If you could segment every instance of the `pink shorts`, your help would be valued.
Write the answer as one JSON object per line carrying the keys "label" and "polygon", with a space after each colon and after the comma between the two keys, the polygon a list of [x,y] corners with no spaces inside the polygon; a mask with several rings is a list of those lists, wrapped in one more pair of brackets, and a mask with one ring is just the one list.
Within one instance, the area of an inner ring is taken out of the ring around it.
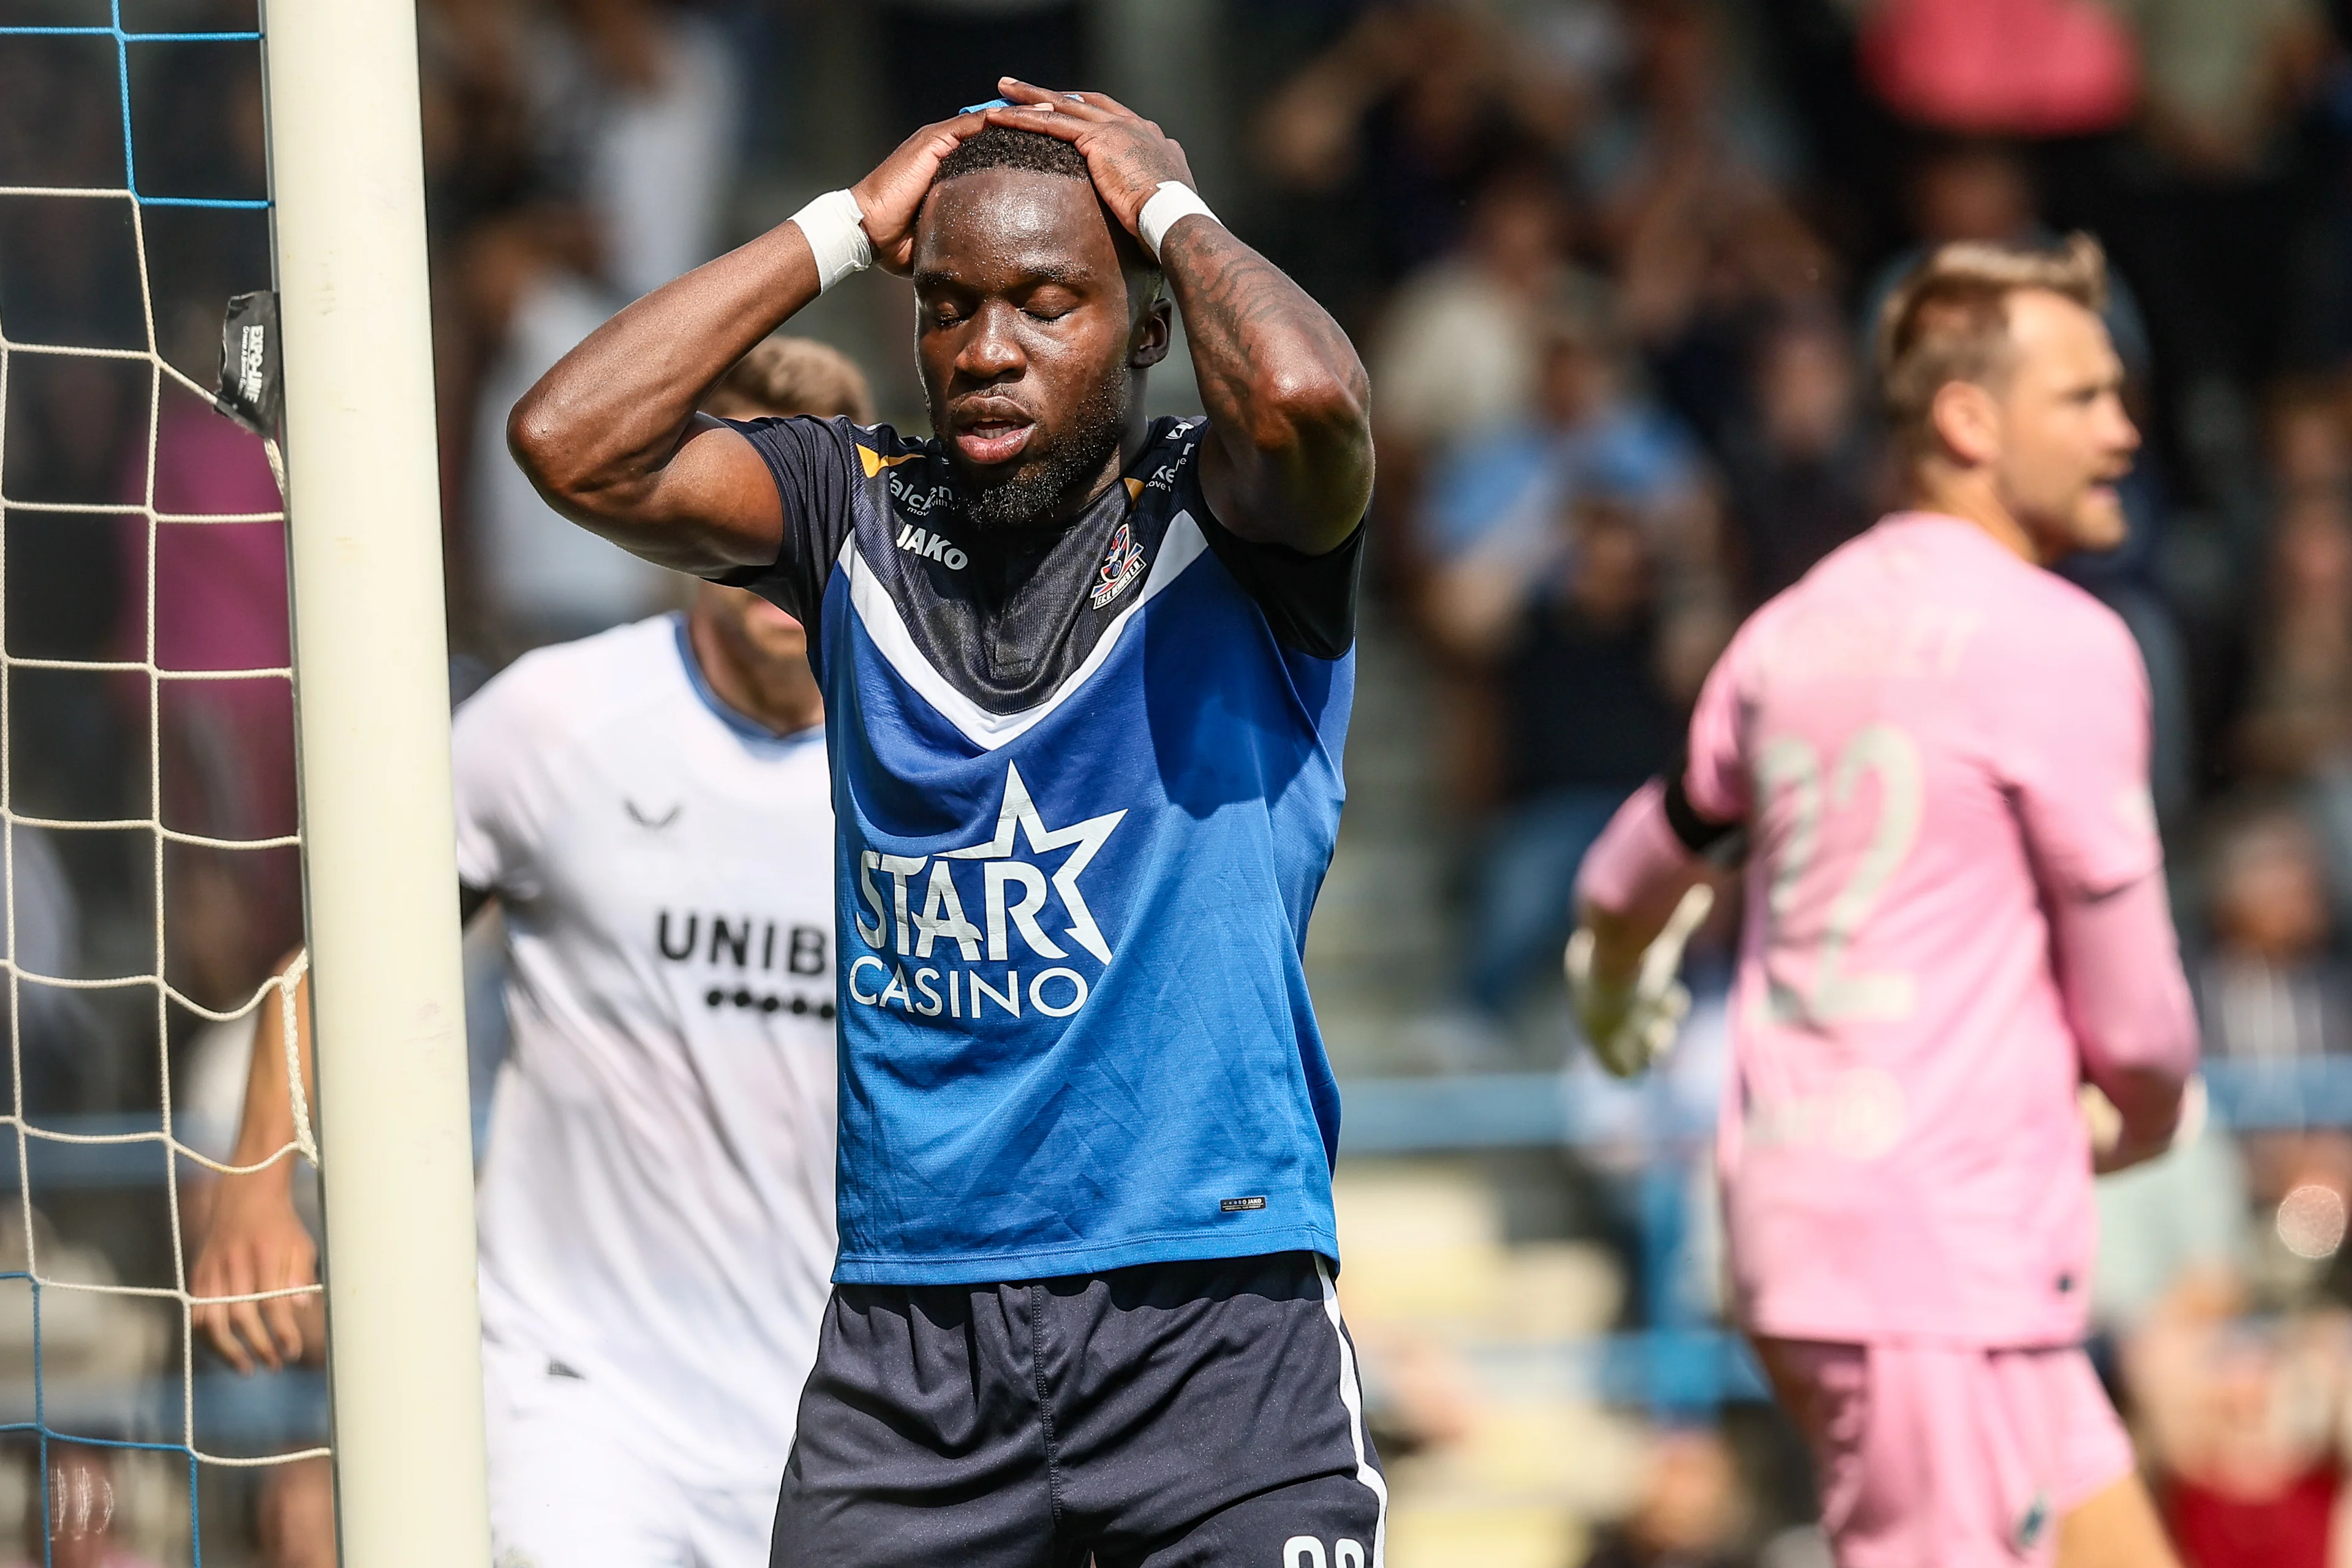
{"label": "pink shorts", "polygon": [[1757,1347],[1776,1391],[1812,1448],[1820,1474],[1823,1523],[1839,1568],[2004,1568],[2054,1563],[2058,1522],[2064,1514],[2134,1470],[2136,1459],[2128,1438],[2084,1352],[2077,1348],[1997,1349],[1900,1343],[1843,1343],[1759,1338]]}

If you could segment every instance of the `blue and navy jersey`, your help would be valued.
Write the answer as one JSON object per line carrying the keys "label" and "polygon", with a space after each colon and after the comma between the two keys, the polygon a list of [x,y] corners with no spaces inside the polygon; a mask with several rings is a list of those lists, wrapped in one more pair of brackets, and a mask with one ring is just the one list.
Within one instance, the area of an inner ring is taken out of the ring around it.
{"label": "blue and navy jersey", "polygon": [[1331,855],[1343,796],[1341,754],[1353,684],[1353,615],[1362,531],[1323,558],[1238,539],[1213,518],[1197,480],[1204,424],[1160,420],[1124,478],[1066,528],[984,529],[970,521],[939,444],[837,419],[787,418],[740,424],[772,469],[788,521],[777,563],[734,575],[803,621],[825,697],[836,821],[841,1070],[837,1282],[908,1284],[997,1281],[1093,1272],[1142,1263],[1305,1250],[1338,1258],[1328,1184],[1339,1106],[1302,971],[1307,921]]}

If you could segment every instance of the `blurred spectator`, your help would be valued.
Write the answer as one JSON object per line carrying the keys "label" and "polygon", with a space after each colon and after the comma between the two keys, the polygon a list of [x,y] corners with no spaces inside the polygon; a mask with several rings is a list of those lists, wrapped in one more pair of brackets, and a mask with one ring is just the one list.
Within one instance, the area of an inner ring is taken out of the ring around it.
{"label": "blurred spectator", "polygon": [[[1418,515],[1420,541],[1431,562],[1416,608],[1445,668],[1450,691],[1444,712],[1457,802],[1475,810],[1540,787],[1549,765],[1501,755],[1505,735],[1520,747],[1549,745],[1517,728],[1532,717],[1511,712],[1497,676],[1522,644],[1529,608],[1576,571],[1573,534],[1575,508],[1590,497],[1608,498],[1638,521],[1643,603],[1664,594],[1679,611],[1687,600],[1703,604],[1717,547],[1715,516],[1699,453],[1680,426],[1636,391],[1627,356],[1595,291],[1585,288],[1556,299],[1526,344],[1538,363],[1531,414],[1457,445],[1431,476]],[[1713,653],[1703,620],[1677,615],[1660,650],[1660,680],[1692,690]]]}
{"label": "blurred spectator", "polygon": [[2352,430],[2347,426],[2345,388],[2339,384],[2322,379],[2290,382],[2279,389],[2274,399],[2271,432],[2273,480],[2282,493],[2290,495],[2315,489],[2352,488]]}
{"label": "blurred spectator", "polygon": [[2251,1263],[2248,1176],[2233,1136],[2211,1121],[2200,1090],[2195,1090],[2172,1150],[2162,1157],[2098,1181],[2095,1188],[2098,1216],[2098,1244],[2093,1279],[2093,1312],[2095,1330],[2112,1342],[2126,1343],[2168,1305],[2185,1279],[2242,1279]]}
{"label": "blurred spectator", "polygon": [[[2227,826],[2215,852],[2208,892],[2210,950],[2192,970],[2208,1059],[2284,1076],[2352,1054],[2352,973],[2332,949],[2332,925],[2319,845],[2299,814],[2275,809],[2252,813]],[[2343,1240],[2346,1205],[2352,1203],[2352,1132],[2335,1127],[2284,1128],[2251,1133],[2242,1140],[2252,1194],[2261,1209],[2278,1209],[2277,1236],[2289,1251],[2309,1260],[2332,1257]],[[2318,1247],[2298,1244],[2292,1207],[2297,1202],[2334,1206],[2336,1235]]]}
{"label": "blurred spectator", "polygon": [[1570,268],[1566,257],[1568,210],[1558,190],[1538,169],[1522,165],[1482,188],[1472,204],[1462,247],[1416,272],[1397,290],[1368,356],[1380,395],[1376,407],[1384,470],[1391,484],[1411,484],[1421,465],[1459,441],[1528,421],[1538,394],[1539,324],[1558,299],[1594,294],[1600,286]]}
{"label": "blurred spectator", "polygon": [[1491,1020],[1504,1018],[1529,976],[1555,958],[1570,925],[1567,894],[1584,854],[1621,801],[1675,752],[1684,696],[1667,684],[1667,626],[1659,602],[1654,549],[1639,509],[1618,496],[1600,492],[1562,499],[1554,548],[1520,580],[1516,599],[1442,607],[1457,652],[1487,659],[1496,690],[1503,809],[1486,831],[1466,935],[1470,954],[1462,987],[1469,1005]]}
{"label": "blurred spectator", "polygon": [[53,1441],[47,1447],[47,1499],[26,1510],[27,1556],[19,1568],[40,1563],[46,1568],[163,1568],[154,1559],[128,1548],[117,1530],[116,1453],[105,1447]]}
{"label": "blurred spectator", "polygon": [[[121,579],[123,539],[110,519],[43,510],[41,502],[83,505],[117,501],[122,450],[133,427],[143,437],[143,374],[134,380],[103,361],[16,354],[11,360],[5,438],[7,447],[5,598],[0,600],[8,652],[19,658],[91,662],[110,657],[116,623],[124,607]],[[122,785],[131,717],[109,700],[106,675],[85,669],[17,670],[9,682],[7,720],[12,731],[13,804],[21,813],[61,818],[103,819],[125,815]],[[102,835],[76,834],[60,848],[79,879],[111,890],[128,876],[120,844]],[[44,336],[58,325],[29,311],[26,318],[6,316],[10,331]],[[0,287],[0,315],[7,310],[7,289]]]}
{"label": "blurred spectator", "polygon": [[1834,297],[1840,273],[1835,258],[1775,189],[1744,167],[1693,154],[1665,164],[1624,208],[1620,221],[1617,270],[1626,326],[1642,345],[1665,402],[1711,448],[1720,450],[1740,413],[1740,391],[1758,327],[1790,313],[1818,307]]}
{"label": "blurred spectator", "polygon": [[2322,217],[2298,156],[2297,126],[2332,52],[2321,0],[2123,0],[2141,40],[2147,74],[2143,139],[2149,157],[2136,196],[2141,236],[2129,253],[2165,353],[2181,455],[2206,494],[2223,501],[2253,479],[2252,411],[2262,381],[2296,360],[2298,341],[2310,334],[2313,303],[2298,287],[2298,261],[2307,226]]}
{"label": "blurred spectator", "polygon": [[436,241],[529,195],[540,150],[521,76],[531,47],[524,36],[525,15],[518,0],[424,0],[418,14],[423,142],[427,181],[428,216]]}
{"label": "blurred spectator", "polygon": [[1496,174],[1535,152],[1561,148],[1578,121],[1581,102],[1573,71],[1580,52],[1607,54],[1609,18],[1593,5],[1553,7],[1563,26],[1528,36],[1515,34],[1494,9],[1426,0],[1382,0],[1369,6],[1339,42],[1306,65],[1268,100],[1258,128],[1262,161],[1276,186],[1296,193],[1342,195],[1370,217],[1372,276],[1385,284],[1448,253],[1465,234],[1464,214]]}
{"label": "blurred spectator", "polygon": [[2335,387],[2319,384],[2288,388],[2276,401],[2271,444],[2275,512],[2260,612],[2248,629],[2249,673],[2237,714],[2232,762],[2257,778],[2307,787],[2339,910],[2352,909],[2352,441]]}
{"label": "blurred spectator", "polygon": [[1750,1508],[1730,1450],[1720,1431],[1694,1426],[1663,1431],[1654,1436],[1640,1500],[1632,1516],[1606,1531],[1586,1563],[1586,1568],[1731,1568],[1743,1560],[1738,1551]]}
{"label": "blurred spectator", "polygon": [[1627,0],[1620,5],[1622,68],[1612,73],[1570,153],[1583,194],[1599,206],[1613,233],[1622,237],[1634,210],[1654,188],[1703,169],[1726,186],[1753,185],[1778,191],[1788,189],[1799,174],[1798,143],[1762,63],[1761,52],[1741,26],[1755,19],[1745,7],[1690,0]]}
{"label": "blurred spectator", "polygon": [[2312,486],[2284,496],[2273,539],[2265,613],[2255,629],[2254,666],[2238,739],[2242,763],[2259,775],[2278,779],[2305,779],[2342,758],[2352,742],[2352,497],[2336,486]]}
{"label": "blurred spectator", "polygon": [[741,67],[718,23],[701,10],[668,0],[432,0],[420,17],[429,212],[438,259],[436,371],[445,417],[442,445],[454,557],[453,608],[481,647],[503,658],[541,642],[577,636],[646,613],[668,595],[665,577],[585,536],[545,509],[506,456],[502,423],[513,402],[545,368],[622,304],[714,256],[725,244],[743,114]]}
{"label": "blurred spectator", "polygon": [[[1927,252],[1944,244],[1963,240],[2014,244],[2053,243],[2058,237],[2042,217],[2033,172],[2014,143],[1981,139],[1955,139],[1929,142],[1911,163],[1904,194],[1915,242],[1886,261],[1871,279],[1858,319],[1864,342],[1873,334],[1885,300]],[[2140,382],[2151,373],[2152,358],[2147,325],[2136,294],[2111,259],[2108,296],[2102,316],[2128,375]]]}
{"label": "blurred spectator", "polygon": [[[161,671],[283,671],[290,663],[287,553],[279,492],[259,440],[191,396],[173,394],[161,403],[151,477],[142,452],[123,477],[121,500],[152,502],[162,521],[151,525],[143,515],[121,518],[122,605],[116,633],[121,658],[152,661]],[[268,675],[238,679],[128,681],[121,689],[140,730],[152,718],[161,742],[159,799],[142,805],[176,832],[237,843],[284,837],[297,831],[293,713],[289,679]],[[299,941],[301,923],[299,865],[291,848],[255,849],[175,841],[163,847],[170,952],[156,958],[184,993],[211,1008],[233,1007],[248,994],[278,953]]]}
{"label": "blurred spectator", "polygon": [[321,1457],[296,1460],[275,1467],[257,1502],[257,1532],[260,1552],[258,1568],[337,1568],[332,1461]]}
{"label": "blurred spectator", "polygon": [[665,0],[557,0],[554,16],[528,36],[526,85],[551,163],[571,183],[594,219],[604,279],[626,300],[648,291],[718,254],[732,175],[743,89],[720,31],[707,18]]}
{"label": "blurred spectator", "polygon": [[2169,1530],[2190,1568],[2328,1568],[2343,1493],[2347,1331],[2340,1313],[2253,1321],[2239,1317],[2247,1302],[2227,1276],[2200,1275],[2186,1279],[2126,1353],[2128,1378]]}
{"label": "blurred spectator", "polygon": [[1640,391],[1624,345],[1613,327],[1605,294],[1580,279],[1553,296],[1525,329],[1517,347],[1529,361],[1528,403],[1462,440],[1429,475],[1420,528],[1427,552],[1440,570],[1440,633],[1448,643],[1479,644],[1485,633],[1451,618],[1462,594],[1444,584],[1454,567],[1486,574],[1507,569],[1515,577],[1559,546],[1555,522],[1564,504],[1579,491],[1601,487],[1641,504],[1660,536],[1681,554],[1705,549],[1708,515],[1703,458],[1682,427]]}
{"label": "blurred spectator", "polygon": [[2319,845],[2301,816],[2284,810],[2267,810],[2243,818],[2225,832],[2214,855],[2208,897],[2210,950],[2194,969],[2206,1051],[2211,1058],[2226,1062],[2284,1064],[2352,1052],[2352,974],[2330,951],[2331,921]]}
{"label": "blurred spectator", "polygon": [[485,340],[500,345],[487,365],[477,397],[469,497],[479,596],[491,619],[493,640],[507,658],[541,644],[581,637],[653,612],[675,591],[673,577],[582,530],[550,509],[512,460],[505,442],[506,418],[516,402],[558,359],[609,317],[621,302],[593,276],[593,239],[568,209],[550,208],[516,215],[477,230],[460,258],[462,285]]}
{"label": "blurred spectator", "polygon": [[2066,136],[2110,131],[2128,118],[2138,88],[2137,50],[2126,28],[2107,6],[2081,0],[1878,0],[1868,5],[1860,50],[1864,75],[1890,106],[1914,123],[1974,133]]}
{"label": "blurred spectator", "polygon": [[[0,884],[8,889],[12,958],[17,982],[13,989],[15,1058],[22,1081],[23,1112],[33,1114],[86,1108],[107,1078],[102,1050],[94,1049],[97,1025],[80,992],[41,983],[46,979],[84,979],[80,907],[50,832],[19,822],[0,834]],[[10,997],[0,994],[0,1029],[9,1026]]]}
{"label": "blurred spectator", "polygon": [[1870,424],[1862,417],[1859,374],[1852,336],[1833,316],[1817,309],[1790,314],[1759,333],[1750,374],[1749,414],[1734,426],[1726,443],[1725,465],[1733,521],[1749,602],[1759,603],[1795,583],[1817,560],[1874,522],[1887,484]]}
{"label": "blurred spectator", "polygon": [[2320,0],[2236,0],[2218,5],[2204,0],[2117,0],[2116,7],[2130,18],[2137,33],[2146,66],[2145,111],[2150,142],[2180,170],[2193,175],[2222,181],[2274,171],[2286,152],[2282,141],[2329,53],[2326,16]]}

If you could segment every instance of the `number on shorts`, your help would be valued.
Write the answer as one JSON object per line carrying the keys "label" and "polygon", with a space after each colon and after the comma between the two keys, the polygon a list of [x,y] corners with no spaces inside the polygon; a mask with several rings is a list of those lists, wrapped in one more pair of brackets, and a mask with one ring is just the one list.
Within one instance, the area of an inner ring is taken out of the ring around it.
{"label": "number on shorts", "polygon": [[[1802,990],[1777,973],[1769,980],[1770,1011],[1776,1021],[1823,1025],[1844,1021],[1893,1021],[1908,1016],[1914,1003],[1914,978],[1900,973],[1846,973],[1843,962],[1853,937],[1914,847],[1923,813],[1924,778],[1916,750],[1909,737],[1893,724],[1876,723],[1859,731],[1839,752],[1828,788],[1828,809],[1843,811],[1852,806],[1864,773],[1876,775],[1879,785],[1878,816],[1869,842],[1826,911],[1812,965],[1811,987]],[[1805,741],[1784,735],[1766,746],[1757,769],[1761,794],[1787,790],[1791,820],[1771,872],[1766,917],[1777,930],[1792,912],[1799,885],[1814,859],[1824,802],[1820,754]]]}

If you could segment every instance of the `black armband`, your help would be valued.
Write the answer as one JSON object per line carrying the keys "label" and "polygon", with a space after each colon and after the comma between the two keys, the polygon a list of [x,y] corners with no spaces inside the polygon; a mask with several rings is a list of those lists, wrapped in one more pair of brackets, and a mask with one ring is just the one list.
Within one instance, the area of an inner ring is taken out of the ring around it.
{"label": "black armband", "polygon": [[1732,838],[1741,830],[1738,823],[1717,823],[1702,816],[1689,802],[1685,783],[1685,763],[1679,756],[1666,780],[1662,805],[1669,826],[1686,850],[1694,856],[1706,856]]}

